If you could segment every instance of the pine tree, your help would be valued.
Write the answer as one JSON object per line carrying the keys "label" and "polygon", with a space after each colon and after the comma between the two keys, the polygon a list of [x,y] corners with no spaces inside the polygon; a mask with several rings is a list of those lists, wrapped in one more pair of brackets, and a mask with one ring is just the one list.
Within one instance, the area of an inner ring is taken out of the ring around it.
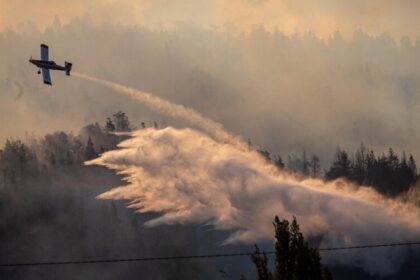
{"label": "pine tree", "polygon": [[265,254],[261,254],[258,246],[255,246],[255,250],[251,257],[252,262],[254,263],[257,271],[257,280],[331,280],[332,276],[328,269],[321,264],[321,258],[317,249],[310,248],[308,244],[305,240],[295,216],[290,224],[287,220],[281,220],[276,216],[273,224],[275,229],[275,266],[274,277],[268,268],[268,260]]}
{"label": "pine tree", "polygon": [[271,160],[270,153],[268,151],[264,150],[257,150],[257,152],[259,152],[261,156],[263,156],[269,163]]}
{"label": "pine tree", "polygon": [[290,233],[289,222],[286,220],[280,221],[276,215],[273,225],[275,229],[275,240],[276,238],[275,247],[276,254],[275,269],[276,269],[275,274],[275,279],[290,279],[290,272],[288,271],[290,258]]}
{"label": "pine tree", "polygon": [[120,132],[126,132],[131,130],[130,123],[127,116],[124,112],[120,111],[113,115],[113,122],[115,125],[115,131]]}
{"label": "pine tree", "polygon": [[320,161],[318,157],[314,154],[311,159],[310,167],[311,169],[311,176],[315,178],[316,177],[318,177],[320,172]]}
{"label": "pine tree", "polygon": [[410,153],[409,162],[408,160],[408,165],[411,171],[413,182],[416,180],[417,176],[417,170],[416,163],[413,156]]}
{"label": "pine tree", "polygon": [[329,180],[333,180],[342,177],[346,178],[350,178],[351,170],[351,162],[349,159],[347,152],[343,151],[339,148],[337,148],[334,161],[332,165],[325,175],[326,179]]}
{"label": "pine tree", "polygon": [[276,156],[275,161],[274,159],[274,164],[277,168],[282,169],[284,169],[285,166],[281,157],[280,156]]}
{"label": "pine tree", "polygon": [[367,150],[363,143],[363,141],[355,154],[355,158],[353,163],[352,164],[351,179],[355,181],[359,184],[363,184],[364,183],[366,179],[367,163],[367,157],[368,155]]}
{"label": "pine tree", "polygon": [[265,253],[261,254],[261,253],[258,246],[256,244],[255,246],[255,250],[251,257],[252,262],[255,264],[257,272],[257,279],[260,280],[272,280],[273,278],[271,273],[268,268],[267,263],[268,265],[268,259]]}
{"label": "pine tree", "polygon": [[116,128],[112,120],[110,120],[112,119],[108,117],[107,120],[105,127],[105,131],[110,132],[114,132]]}
{"label": "pine tree", "polygon": [[89,137],[86,145],[85,152],[85,160],[90,160],[95,158],[96,156],[97,158],[97,154],[94,148],[94,146],[91,137]]}
{"label": "pine tree", "polygon": [[303,175],[308,176],[309,174],[309,170],[310,164],[308,160],[307,161],[306,152],[307,151],[303,150],[302,157],[302,171]]}

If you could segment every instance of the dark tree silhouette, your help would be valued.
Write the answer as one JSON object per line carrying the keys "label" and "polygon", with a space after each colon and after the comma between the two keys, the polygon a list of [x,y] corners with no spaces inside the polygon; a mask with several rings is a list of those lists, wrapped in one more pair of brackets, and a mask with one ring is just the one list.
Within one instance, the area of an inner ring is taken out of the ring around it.
{"label": "dark tree silhouette", "polygon": [[395,196],[408,191],[413,184],[417,181],[417,169],[415,161],[411,154],[408,161],[404,152],[401,158],[396,154],[392,148],[389,148],[387,155],[383,154],[377,157],[373,151],[368,149],[362,144],[356,152],[353,160],[349,159],[347,152],[338,149],[336,153],[334,161],[332,165],[325,175],[325,180],[333,180],[339,178],[345,178],[358,184],[362,184],[374,187],[378,191],[383,194],[390,196]]}
{"label": "dark tree silhouette", "polygon": [[113,115],[113,122],[115,125],[115,131],[120,132],[126,132],[131,130],[130,123],[128,119],[128,117],[124,112],[120,111]]}
{"label": "dark tree silhouette", "polygon": [[418,179],[417,178],[417,170],[416,163],[413,156],[411,154],[409,157],[408,166],[411,172],[412,178],[414,180]]}
{"label": "dark tree silhouette", "polygon": [[339,148],[337,148],[337,149],[334,160],[331,167],[330,168],[325,175],[327,180],[331,180],[342,177],[349,178],[350,178],[350,173],[351,163],[348,156],[347,152],[344,151]]}
{"label": "dark tree silhouette", "polygon": [[306,151],[304,150],[303,150],[302,155],[302,171],[303,175],[308,176],[309,176],[310,170],[309,171],[310,166],[310,162],[308,160],[306,155]]}
{"label": "dark tree silhouette", "polygon": [[300,231],[299,224],[294,216],[291,224],[286,220],[281,220],[276,216],[273,224],[275,231],[275,270],[272,274],[268,268],[268,260],[266,254],[261,252],[258,246],[255,244],[255,251],[250,257],[256,268],[258,280],[326,280],[333,279],[328,269],[321,264],[321,258],[317,249],[310,248],[303,235]]}
{"label": "dark tree silhouette", "polygon": [[47,134],[41,142],[40,145],[42,150],[41,157],[47,160],[51,166],[56,164],[63,165],[79,164],[83,158],[83,146],[79,137],[79,136],[76,137],[71,134],[68,134],[64,132],[56,132],[51,134]]}
{"label": "dark tree silhouette", "polygon": [[269,152],[266,150],[257,150],[258,153],[262,156],[268,161],[271,161],[271,157]]}
{"label": "dark tree silhouette", "polygon": [[[260,280],[272,280],[273,278],[272,274],[271,273],[268,268],[268,259],[265,253],[261,253],[258,246],[256,244],[255,246],[255,250],[251,257],[252,262],[254,263],[257,271],[257,279]],[[245,278],[244,276],[243,279]]]}
{"label": "dark tree silhouette", "polygon": [[108,132],[114,132],[116,128],[112,120],[110,120],[112,119],[108,117],[107,120],[105,127],[105,131]]}
{"label": "dark tree silhouette", "polygon": [[310,172],[312,177],[316,177],[320,176],[320,160],[318,156],[314,155],[311,157],[310,168]]}
{"label": "dark tree silhouette", "polygon": [[90,137],[89,137],[86,145],[85,152],[85,160],[89,160],[93,159],[98,156],[97,155],[96,151],[95,151],[93,143]]}
{"label": "dark tree silhouette", "polygon": [[285,165],[281,157],[280,156],[276,156],[275,160],[274,161],[274,165],[280,169],[284,169]]}
{"label": "dark tree silhouette", "polygon": [[4,148],[0,154],[0,166],[1,172],[3,176],[3,183],[6,187],[9,182],[12,186],[16,187],[19,179],[23,179],[29,177],[27,176],[36,175],[38,170],[38,161],[35,152],[30,149],[26,144],[19,140],[8,139],[5,144]]}

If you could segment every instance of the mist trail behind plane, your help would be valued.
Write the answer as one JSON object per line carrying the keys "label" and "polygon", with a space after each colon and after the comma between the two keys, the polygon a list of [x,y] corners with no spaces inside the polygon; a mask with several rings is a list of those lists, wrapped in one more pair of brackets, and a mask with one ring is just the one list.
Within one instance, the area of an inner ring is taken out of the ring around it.
{"label": "mist trail behind plane", "polygon": [[[157,111],[170,116],[182,119],[198,126],[214,138],[191,129],[180,130],[170,127],[158,130],[150,128],[132,132],[131,138],[119,144],[120,149],[107,152],[86,164],[106,166],[125,176],[125,185],[100,194],[100,199],[130,200],[130,207],[140,212],[154,212],[162,215],[150,221],[146,225],[170,224],[205,223],[213,225],[218,229],[233,230],[232,235],[225,241],[252,243],[262,239],[272,240],[273,234],[271,222],[275,214],[282,218],[297,217],[305,234],[322,237],[321,246],[326,247],[413,241],[420,238],[420,210],[410,204],[384,198],[370,188],[364,187],[355,188],[350,184],[340,181],[329,183],[313,179],[299,180],[284,172],[276,173],[274,168],[265,162],[259,154],[250,150],[243,141],[225,130],[222,125],[191,109],[125,86],[75,72],[78,77],[105,85],[119,92],[130,96]],[[327,261],[360,266],[371,273],[384,274],[391,273],[403,263],[404,248],[384,248],[373,253],[368,251],[323,256]]]}
{"label": "mist trail behind plane", "polygon": [[228,132],[224,129],[223,125],[203,116],[202,114],[192,109],[179,104],[176,104],[153,95],[149,93],[143,92],[117,83],[90,76],[82,73],[75,72],[71,75],[108,86],[116,91],[127,95],[146,105],[150,108],[160,113],[173,117],[181,119],[197,126],[209,133],[218,140],[224,143],[232,144],[241,149],[247,149],[247,145],[238,137]]}

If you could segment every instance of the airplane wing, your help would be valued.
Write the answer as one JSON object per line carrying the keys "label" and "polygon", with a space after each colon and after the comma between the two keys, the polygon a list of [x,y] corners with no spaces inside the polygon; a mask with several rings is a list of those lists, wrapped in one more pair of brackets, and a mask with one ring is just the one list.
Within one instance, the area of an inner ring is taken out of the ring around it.
{"label": "airplane wing", "polygon": [[41,44],[41,60],[46,61],[50,60],[49,59],[49,50],[47,45],[43,44]]}
{"label": "airplane wing", "polygon": [[49,69],[42,68],[41,71],[42,69],[42,74],[44,83],[50,85],[52,85],[51,80],[50,73]]}

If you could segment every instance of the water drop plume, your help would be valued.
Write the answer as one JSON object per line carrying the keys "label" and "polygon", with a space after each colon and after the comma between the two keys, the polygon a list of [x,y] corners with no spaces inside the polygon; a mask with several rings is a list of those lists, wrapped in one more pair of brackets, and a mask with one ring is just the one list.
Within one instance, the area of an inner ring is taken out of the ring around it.
{"label": "water drop plume", "polygon": [[[130,207],[139,212],[155,212],[161,215],[147,222],[145,226],[154,226],[162,224],[211,224],[217,229],[232,231],[225,243],[245,242],[252,243],[273,238],[272,222],[274,215],[289,219],[296,215],[306,236],[319,238],[321,247],[351,246],[355,245],[417,241],[420,236],[420,209],[413,204],[383,197],[369,187],[355,186],[345,181],[324,182],[318,179],[300,179],[284,171],[280,171],[270,164],[257,152],[252,150],[239,138],[226,131],[222,125],[189,108],[122,85],[77,73],[79,77],[108,86],[117,91],[127,95],[161,113],[188,121],[204,130],[166,128],[162,129],[149,128],[131,132],[131,138],[119,144],[119,149],[108,151],[86,164],[103,166],[115,170],[124,177],[125,184],[101,194],[99,199],[128,200]],[[382,248],[375,251],[357,251],[322,256],[327,262],[359,266],[372,273],[389,275],[403,263],[406,248]]]}

